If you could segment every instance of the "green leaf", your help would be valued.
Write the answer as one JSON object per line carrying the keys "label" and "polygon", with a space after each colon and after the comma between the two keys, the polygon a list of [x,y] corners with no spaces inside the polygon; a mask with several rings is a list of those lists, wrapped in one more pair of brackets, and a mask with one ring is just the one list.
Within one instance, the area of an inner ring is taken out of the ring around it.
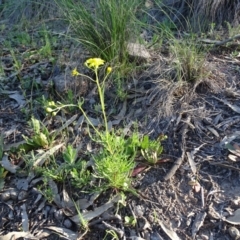
{"label": "green leaf", "polygon": [[146,149],[149,147],[150,143],[149,136],[147,135],[146,134],[143,138],[142,142],[141,143],[141,148],[145,150]]}
{"label": "green leaf", "polygon": [[63,154],[63,158],[66,162],[70,163],[74,163],[76,159],[77,154],[77,150],[75,149],[70,145],[68,145],[64,153]]}
{"label": "green leaf", "polygon": [[33,139],[33,143],[34,143],[39,146],[43,147],[47,147],[49,143],[48,144],[48,140],[45,134],[41,133],[37,135],[32,138]]}
{"label": "green leaf", "polygon": [[38,133],[36,134],[40,133],[40,122],[36,119],[33,117],[31,119],[33,128],[35,133]]}

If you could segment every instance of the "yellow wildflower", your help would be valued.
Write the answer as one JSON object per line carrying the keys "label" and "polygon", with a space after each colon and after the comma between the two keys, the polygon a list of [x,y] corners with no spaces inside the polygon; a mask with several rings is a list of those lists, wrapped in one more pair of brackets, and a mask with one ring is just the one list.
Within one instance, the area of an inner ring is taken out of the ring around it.
{"label": "yellow wildflower", "polygon": [[76,76],[80,75],[80,74],[75,67],[72,71],[72,76]]}
{"label": "yellow wildflower", "polygon": [[102,65],[103,65],[105,61],[100,58],[92,58],[88,59],[85,63],[85,65],[89,68],[99,69],[97,68]]}
{"label": "yellow wildflower", "polygon": [[112,68],[111,67],[107,67],[107,74],[109,74],[112,70]]}

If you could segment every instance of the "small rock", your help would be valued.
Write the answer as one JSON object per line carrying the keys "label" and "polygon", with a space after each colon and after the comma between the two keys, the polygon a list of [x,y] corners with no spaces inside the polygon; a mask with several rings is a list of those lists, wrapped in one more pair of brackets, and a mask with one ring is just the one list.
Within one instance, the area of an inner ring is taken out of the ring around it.
{"label": "small rock", "polygon": [[14,189],[13,188],[10,192],[10,195],[12,200],[16,200],[18,197],[18,190]]}
{"label": "small rock", "polygon": [[54,212],[54,216],[57,220],[62,221],[64,217],[63,211],[60,209],[61,210],[56,210],[58,211]]}
{"label": "small rock", "polygon": [[136,58],[142,60],[149,60],[151,57],[150,53],[147,50],[144,45],[137,43],[127,43],[127,49],[128,53],[131,57]]}
{"label": "small rock", "polygon": [[1,195],[1,201],[4,202],[5,202],[11,199],[11,196],[9,191],[5,191],[7,192],[3,192]]}
{"label": "small rock", "polygon": [[70,71],[66,71],[66,74],[60,74],[53,77],[53,80],[52,78],[55,88],[55,90],[59,93],[64,93],[68,91],[68,90],[72,90],[77,96],[83,96],[87,93],[89,85],[89,80],[81,76],[72,77]]}
{"label": "small rock", "polygon": [[134,207],[134,212],[137,217],[142,217],[143,215],[143,210],[141,205],[138,205]]}
{"label": "small rock", "polygon": [[28,193],[25,191],[20,191],[18,195],[18,200],[21,201],[27,198],[28,197]]}
{"label": "small rock", "polygon": [[65,219],[63,225],[67,228],[71,228],[72,227],[72,223],[69,219]]}

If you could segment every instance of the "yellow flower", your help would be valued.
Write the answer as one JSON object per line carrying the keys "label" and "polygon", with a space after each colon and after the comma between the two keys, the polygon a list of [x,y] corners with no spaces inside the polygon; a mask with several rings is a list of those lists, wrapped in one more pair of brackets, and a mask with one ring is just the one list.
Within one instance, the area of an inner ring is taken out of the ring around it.
{"label": "yellow flower", "polygon": [[92,58],[88,59],[85,63],[85,65],[89,68],[99,69],[97,68],[102,65],[103,65],[105,61],[100,58]]}
{"label": "yellow flower", "polygon": [[80,74],[75,67],[72,71],[72,76],[76,76],[80,75]]}
{"label": "yellow flower", "polygon": [[107,67],[107,74],[109,74],[112,70],[112,68],[111,67]]}

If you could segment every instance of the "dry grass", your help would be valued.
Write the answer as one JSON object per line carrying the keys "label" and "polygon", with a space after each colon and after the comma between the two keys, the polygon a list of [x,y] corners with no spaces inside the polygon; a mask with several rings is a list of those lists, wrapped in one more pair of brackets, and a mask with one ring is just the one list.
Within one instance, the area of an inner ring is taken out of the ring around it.
{"label": "dry grass", "polygon": [[240,2],[237,0],[202,0],[198,1],[193,1],[193,5],[191,7],[193,14],[193,19],[198,20],[200,25],[207,21],[211,23],[215,23],[218,25],[224,24],[225,21],[232,23],[236,26],[240,23]]}
{"label": "dry grass", "polygon": [[169,78],[169,72],[172,67],[168,63],[172,61],[171,58],[162,58],[155,61],[155,64],[150,67],[142,76],[143,79],[151,79],[151,82],[155,82],[155,86],[150,89],[147,102],[147,111],[149,116],[155,116],[159,120],[171,116],[176,112],[192,111],[191,103],[202,94],[214,93],[218,93],[223,91],[226,87],[226,82],[228,81],[225,75],[221,74],[215,70],[217,68],[216,64],[212,63],[206,59],[204,66],[204,71],[209,74],[203,76],[196,81],[176,81]]}

